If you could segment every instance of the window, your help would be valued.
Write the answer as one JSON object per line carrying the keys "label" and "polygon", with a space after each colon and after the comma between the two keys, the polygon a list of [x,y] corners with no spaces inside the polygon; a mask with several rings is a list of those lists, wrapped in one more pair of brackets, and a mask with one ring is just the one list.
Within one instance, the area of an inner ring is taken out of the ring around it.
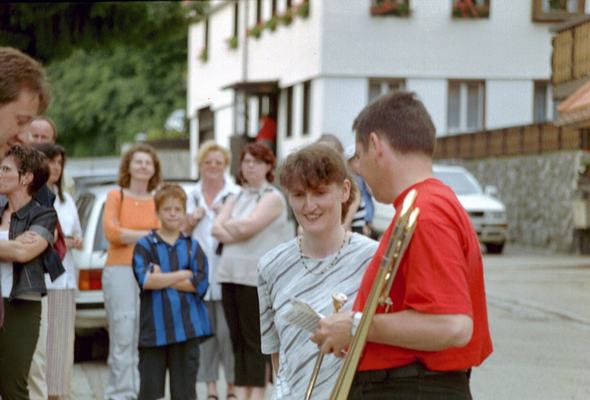
{"label": "window", "polygon": [[533,119],[535,123],[544,122],[553,119],[553,109],[551,95],[548,81],[537,81],[534,85],[534,92]]}
{"label": "window", "polygon": [[199,59],[203,62],[207,62],[208,58],[208,54],[209,34],[209,19],[205,19],[204,24],[204,44],[199,55]]}
{"label": "window", "polygon": [[373,100],[382,95],[392,92],[400,91],[405,89],[405,81],[401,79],[369,79],[369,102],[373,101]]}
{"label": "window", "polygon": [[304,135],[309,133],[310,119],[310,113],[311,91],[311,81],[307,81],[303,83],[303,91],[302,124],[302,132]]}
{"label": "window", "polygon": [[484,83],[479,81],[449,81],[448,92],[447,124],[448,132],[453,133],[479,130],[483,129],[484,123]]}
{"label": "window", "polygon": [[262,0],[256,0],[256,22],[257,24],[261,22],[262,20]]}
{"label": "window", "polygon": [[585,0],[533,0],[533,21],[538,22],[547,22],[562,21],[579,14],[584,14],[585,6]]}
{"label": "window", "polygon": [[293,100],[293,87],[288,87],[286,90],[286,122],[285,120],[286,128],[286,137],[291,137],[292,135],[292,124],[293,120],[292,116]]}
{"label": "window", "polygon": [[286,3],[286,9],[288,9],[292,7],[292,0],[286,0],[285,5]]}
{"label": "window", "polygon": [[455,18],[489,18],[490,6],[490,0],[452,0],[452,16]]}
{"label": "window", "polygon": [[277,14],[277,0],[272,0],[271,5],[271,15],[274,16]]}
{"label": "window", "polygon": [[236,46],[237,44],[238,33],[239,27],[239,3],[236,2],[234,5],[233,16],[233,35],[236,39]]}

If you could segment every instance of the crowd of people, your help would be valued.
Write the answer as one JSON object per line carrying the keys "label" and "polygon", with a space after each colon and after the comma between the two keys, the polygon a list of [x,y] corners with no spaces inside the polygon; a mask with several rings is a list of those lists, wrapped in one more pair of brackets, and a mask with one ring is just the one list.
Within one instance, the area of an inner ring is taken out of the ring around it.
{"label": "crowd of people", "polygon": [[[363,109],[353,123],[357,144],[344,148],[336,136],[328,134],[288,155],[279,166],[266,136],[241,149],[236,184],[226,172],[231,163],[230,151],[214,141],[202,143],[196,157],[200,178],[189,194],[178,184],[164,183],[157,151],[145,144],[134,145],[121,158],[116,188],[107,195],[102,224],[109,244],[102,282],[109,332],[108,378],[104,399],[156,399],[164,397],[167,373],[172,399],[196,399],[196,381],[206,383],[208,400],[218,400],[219,369],[223,366],[227,399],[267,399],[266,386],[273,381],[272,399],[302,399],[309,395],[309,385],[319,354],[327,354],[311,387],[314,399],[328,399],[336,381],[388,243],[394,222],[378,244],[372,237],[373,199],[399,207],[410,189],[418,190],[419,222],[392,287],[393,311],[380,310],[368,324],[368,341],[352,385],[351,399],[470,399],[470,369],[482,363],[492,351],[486,311],[481,256],[476,234],[452,190],[431,176],[435,131],[428,112],[412,92],[384,95]],[[67,398],[70,394],[74,338],[76,270],[70,250],[82,248],[80,223],[64,170],[66,151],[56,143],[57,126],[43,114],[49,101],[42,65],[17,50],[0,47],[0,398],[5,399]],[[324,316],[311,333],[288,321],[293,301],[304,302]],[[338,294],[343,302],[334,310],[331,294]],[[290,212],[299,227],[294,230],[288,222]]]}

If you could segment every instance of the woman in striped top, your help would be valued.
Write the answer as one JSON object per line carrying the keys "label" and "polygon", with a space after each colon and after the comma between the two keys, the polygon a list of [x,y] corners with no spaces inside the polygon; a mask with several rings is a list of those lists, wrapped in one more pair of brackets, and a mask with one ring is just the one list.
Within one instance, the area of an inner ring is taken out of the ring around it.
{"label": "woman in striped top", "polygon": [[[289,156],[282,167],[280,179],[281,184],[288,192],[288,199],[296,218],[302,229],[302,235],[275,248],[261,258],[259,265],[259,292],[262,342],[263,353],[271,354],[277,377],[272,399],[303,399],[319,350],[310,342],[308,333],[286,322],[283,317],[290,308],[289,300],[294,297],[308,303],[317,311],[325,315],[333,313],[330,293],[341,292],[351,299],[355,297],[365,268],[376,250],[377,243],[359,234],[345,231],[341,223],[351,203],[351,190],[354,185],[341,156],[331,148],[320,144],[313,144]],[[324,359],[314,390],[313,398],[322,399],[328,398],[342,361],[330,355]],[[352,303],[344,305],[344,309],[351,309]]]}

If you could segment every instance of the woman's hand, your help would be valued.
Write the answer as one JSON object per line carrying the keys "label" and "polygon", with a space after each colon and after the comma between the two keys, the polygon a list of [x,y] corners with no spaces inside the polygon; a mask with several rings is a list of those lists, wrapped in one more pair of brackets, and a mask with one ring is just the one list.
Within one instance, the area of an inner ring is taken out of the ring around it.
{"label": "woman's hand", "polygon": [[65,239],[66,246],[67,246],[69,250],[70,248],[77,249],[82,249],[83,247],[83,243],[82,239],[74,236],[67,236]]}
{"label": "woman's hand", "polygon": [[34,243],[39,235],[36,233],[32,231],[26,231],[15,238],[16,241],[21,243],[24,244],[29,244],[29,245]]}
{"label": "woman's hand", "polygon": [[204,216],[205,212],[204,208],[200,207],[197,207],[194,211],[187,216],[188,222],[190,226],[194,226],[198,224]]}

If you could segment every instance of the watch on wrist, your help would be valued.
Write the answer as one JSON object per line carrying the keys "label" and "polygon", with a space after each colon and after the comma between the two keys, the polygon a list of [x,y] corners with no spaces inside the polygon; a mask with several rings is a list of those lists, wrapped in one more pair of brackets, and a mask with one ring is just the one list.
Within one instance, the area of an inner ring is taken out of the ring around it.
{"label": "watch on wrist", "polygon": [[362,317],[362,313],[360,312],[354,312],[352,316],[352,324],[351,335],[354,337],[358,328]]}

